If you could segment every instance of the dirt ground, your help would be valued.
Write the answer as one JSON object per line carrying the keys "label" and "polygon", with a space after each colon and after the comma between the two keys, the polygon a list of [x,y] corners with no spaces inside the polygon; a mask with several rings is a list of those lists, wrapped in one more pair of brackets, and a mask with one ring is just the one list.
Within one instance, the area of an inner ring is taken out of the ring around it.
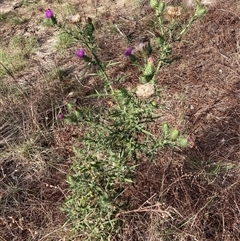
{"label": "dirt ground", "polygon": [[[123,221],[123,227],[120,240],[136,241],[195,240],[202,241],[207,240],[240,241],[240,179],[239,175],[240,145],[240,4],[238,0],[217,0],[216,4],[208,6],[207,12],[203,18],[194,24],[184,37],[183,41],[175,45],[173,55],[179,57],[172,64],[162,68],[155,82],[160,90],[160,97],[165,109],[161,110],[162,122],[166,121],[190,136],[192,145],[184,151],[165,149],[159,152],[155,163],[141,162],[137,169],[134,185],[127,186],[123,198],[129,201],[131,211],[120,214]],[[75,56],[76,46],[69,47],[67,52],[55,51],[57,29],[43,27],[39,22],[44,17],[43,10],[53,6],[54,11],[62,10],[64,4],[59,1],[43,1],[26,4],[0,0],[0,10],[8,12],[7,18],[27,19],[20,24],[1,22],[0,35],[0,45],[5,47],[12,37],[18,35],[28,36],[33,35],[38,41],[38,48],[29,58],[28,66],[12,76],[5,76],[2,80],[10,85],[16,85],[28,90],[28,98],[22,101],[21,109],[16,101],[2,94],[0,105],[1,116],[0,139],[3,135],[5,116],[11,115],[22,128],[22,132],[16,134],[16,140],[10,140],[7,147],[0,142],[0,209],[0,239],[5,241],[46,240],[52,241],[67,240],[70,229],[66,223],[66,218],[60,210],[67,194],[66,176],[71,165],[71,150],[76,130],[62,123],[55,123],[52,129],[50,120],[55,118],[57,114],[52,108],[52,103],[62,109],[71,92],[78,99],[80,85],[76,81],[81,72],[81,66]],[[125,6],[123,1],[109,1],[107,6],[100,1],[92,1],[85,6],[77,1],[68,1],[75,4],[79,12],[94,19],[98,41],[101,47],[102,59],[123,60],[123,64],[113,70],[119,74],[132,69],[127,59],[123,59],[124,50],[130,45],[134,45],[144,34],[149,34],[145,24],[153,14],[146,1],[136,1],[130,6]],[[13,148],[23,141],[31,145],[31,140],[27,138],[36,132],[40,134],[34,140],[34,148],[26,155]],[[128,87],[136,86],[137,82],[135,72],[123,84]],[[118,33],[113,36],[109,28],[110,24],[118,28]],[[133,36],[131,44],[120,33]],[[48,75],[51,71],[54,75],[49,82]],[[64,75],[59,75],[58,69],[64,70]],[[182,1],[171,1],[176,4]],[[89,89],[94,88],[90,83]]]}

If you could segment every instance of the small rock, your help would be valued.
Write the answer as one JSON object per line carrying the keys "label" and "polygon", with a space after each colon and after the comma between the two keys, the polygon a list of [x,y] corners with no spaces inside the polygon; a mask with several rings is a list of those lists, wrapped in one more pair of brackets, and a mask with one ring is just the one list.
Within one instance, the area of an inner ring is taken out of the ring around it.
{"label": "small rock", "polygon": [[76,13],[78,14],[68,16],[67,15],[66,20],[70,22],[71,23],[75,24],[80,22],[81,21],[81,17],[79,13]]}
{"label": "small rock", "polygon": [[154,86],[154,84],[150,83],[144,83],[146,84],[141,84],[137,86],[136,93],[136,94],[139,98],[146,99],[147,99],[154,95],[155,91]]}
{"label": "small rock", "polygon": [[[200,0],[200,3],[204,5],[214,5],[216,2],[216,0]],[[194,6],[195,5],[195,1],[193,0],[184,0],[183,2],[188,6]]]}

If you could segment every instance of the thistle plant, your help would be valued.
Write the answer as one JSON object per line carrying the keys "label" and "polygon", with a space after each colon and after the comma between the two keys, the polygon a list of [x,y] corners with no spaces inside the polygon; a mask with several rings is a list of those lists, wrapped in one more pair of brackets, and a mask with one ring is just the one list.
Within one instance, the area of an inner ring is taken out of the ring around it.
{"label": "thistle plant", "polygon": [[[83,127],[83,134],[74,147],[75,161],[67,180],[71,191],[63,208],[68,214],[69,219],[73,225],[73,230],[80,235],[81,240],[110,240],[112,236],[117,234],[121,222],[117,217],[119,212],[125,207],[126,203],[122,203],[119,198],[126,184],[133,182],[134,171],[141,160],[147,158],[154,161],[154,157],[158,150],[167,146],[183,148],[188,146],[187,137],[183,135],[176,129],[171,127],[166,123],[162,125],[161,135],[157,136],[152,133],[149,126],[161,116],[156,115],[158,106],[153,100],[144,100],[137,97],[135,93],[124,89],[115,89],[112,81],[106,73],[106,69],[109,65],[101,61],[97,54],[97,47],[94,36],[94,25],[89,17],[86,24],[81,24],[73,29],[68,29],[66,25],[59,23],[52,10],[48,9],[45,13],[45,17],[63,31],[76,39],[81,46],[76,53],[77,57],[88,64],[97,67],[97,76],[105,81],[105,90],[87,97],[109,100],[113,103],[111,108],[97,108],[84,106],[80,107],[73,103],[67,103],[68,113],[58,115],[59,120],[64,121],[68,124]],[[203,8],[198,7],[195,14],[188,24],[181,29],[179,33],[174,33],[174,28],[166,27],[163,23],[163,17],[166,3],[155,0],[150,0],[150,6],[155,10],[158,23],[155,27],[155,46],[151,46],[150,42],[145,42],[143,50],[143,61],[139,61],[133,53],[133,48],[127,48],[123,54],[143,71],[139,79],[142,84],[154,84],[156,75],[163,66],[168,63],[172,50],[172,42],[180,40],[182,36],[194,21],[203,15]],[[154,50],[157,54],[157,64],[152,55]]]}

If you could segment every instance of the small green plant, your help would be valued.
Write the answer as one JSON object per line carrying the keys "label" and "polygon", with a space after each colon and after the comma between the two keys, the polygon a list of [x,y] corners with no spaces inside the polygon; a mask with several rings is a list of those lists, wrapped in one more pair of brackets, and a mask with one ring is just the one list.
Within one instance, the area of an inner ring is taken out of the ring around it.
{"label": "small green plant", "polygon": [[11,23],[15,25],[20,25],[25,23],[29,20],[27,18],[19,17],[20,16],[15,16],[15,17],[11,19]]}
{"label": "small green plant", "polygon": [[4,74],[16,72],[24,68],[25,67],[30,54],[33,52],[36,44],[36,39],[33,37],[28,37],[18,36],[13,38],[12,38],[7,47],[4,47],[0,48],[0,64],[1,62],[0,69],[0,77],[6,75]]}
{"label": "small green plant", "polygon": [[72,46],[74,42],[75,43],[76,42],[75,39],[68,34],[64,32],[62,33],[60,33],[58,37],[58,41],[57,46],[56,45],[57,50],[62,51],[64,49],[66,49]]}
{"label": "small green plant", "polygon": [[0,13],[0,22],[4,22],[7,18],[7,14],[5,13]]}

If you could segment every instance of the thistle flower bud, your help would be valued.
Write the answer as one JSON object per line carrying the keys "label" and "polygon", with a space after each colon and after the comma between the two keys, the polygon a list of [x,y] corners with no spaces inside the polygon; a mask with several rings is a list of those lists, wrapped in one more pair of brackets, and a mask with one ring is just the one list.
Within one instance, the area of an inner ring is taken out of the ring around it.
{"label": "thistle flower bud", "polygon": [[169,125],[166,123],[164,123],[162,127],[162,131],[165,137],[166,136],[167,136],[169,132]]}
{"label": "thistle flower bud", "polygon": [[162,14],[165,8],[165,3],[164,2],[160,2],[158,6],[158,11],[160,15]]}
{"label": "thistle flower bud", "polygon": [[74,118],[70,116],[66,116],[64,119],[66,124],[74,124],[75,123]]}
{"label": "thistle flower bud", "polygon": [[203,6],[199,4],[197,4],[196,8],[195,15],[197,18],[201,18],[205,13],[206,12],[206,8]]}
{"label": "thistle flower bud", "polygon": [[153,75],[155,70],[154,69],[153,61],[151,60],[149,60],[145,68],[143,75],[146,76],[152,76]]}
{"label": "thistle flower bud", "polygon": [[187,138],[183,137],[185,136],[180,136],[178,139],[177,144],[178,142],[178,144],[181,148],[185,148],[189,146],[189,144]]}
{"label": "thistle flower bud", "polygon": [[177,129],[172,129],[174,130],[171,130],[169,137],[171,140],[176,140],[179,136],[180,133],[179,132]]}
{"label": "thistle flower bud", "polygon": [[81,116],[81,111],[77,109],[74,111],[74,113],[77,119],[78,117],[78,120]]}
{"label": "thistle flower bud", "polygon": [[143,72],[142,76],[140,78],[140,82],[144,84],[145,83],[149,82],[153,79],[155,71],[154,64],[153,65],[153,60],[150,56],[148,59],[148,61]]}
{"label": "thistle flower bud", "polygon": [[159,1],[157,0],[150,0],[150,7],[154,9],[158,9],[157,8],[159,4]]}
{"label": "thistle flower bud", "polygon": [[165,40],[163,36],[159,35],[161,36],[156,37],[155,42],[158,46],[162,46]]}
{"label": "thistle flower bud", "polygon": [[74,108],[74,104],[72,103],[67,103],[67,106],[68,110],[72,111]]}
{"label": "thistle flower bud", "polygon": [[92,19],[88,17],[87,22],[83,29],[83,35],[85,38],[89,38],[89,39],[93,38],[93,33],[95,29],[93,23],[92,24]]}

